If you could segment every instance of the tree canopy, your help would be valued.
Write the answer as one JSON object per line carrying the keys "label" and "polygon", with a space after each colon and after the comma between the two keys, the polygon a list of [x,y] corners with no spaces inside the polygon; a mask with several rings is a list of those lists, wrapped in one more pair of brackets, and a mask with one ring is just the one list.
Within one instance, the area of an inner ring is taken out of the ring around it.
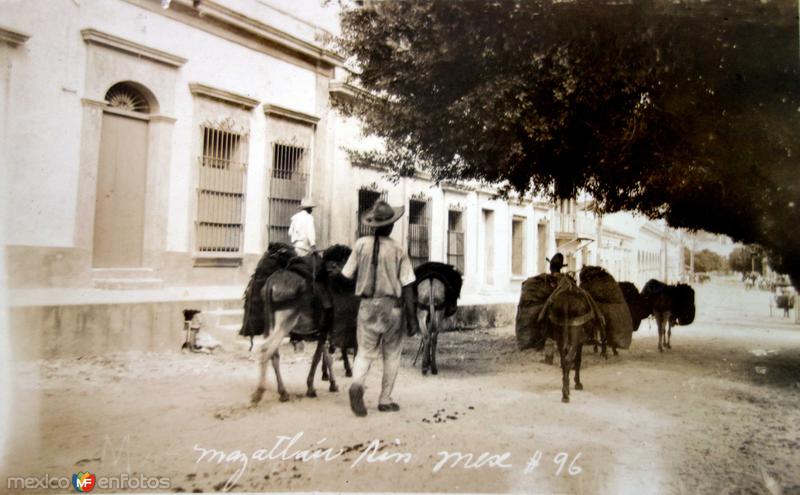
{"label": "tree canopy", "polygon": [[343,11],[340,46],[358,67],[358,84],[379,98],[359,97],[343,109],[362,120],[366,132],[384,138],[387,147],[381,152],[359,154],[354,159],[378,162],[400,173],[423,168],[437,180],[475,179],[498,184],[504,190],[556,198],[571,197],[584,190],[594,197],[599,212],[637,211],[654,218],[665,218],[671,226],[705,230],[767,247],[778,269],[792,274],[796,286],[800,280],[800,238],[792,233],[799,221],[800,91],[797,4],[791,1],[712,0],[705,2],[575,0],[571,1],[505,0],[456,2],[408,0],[373,3]]}

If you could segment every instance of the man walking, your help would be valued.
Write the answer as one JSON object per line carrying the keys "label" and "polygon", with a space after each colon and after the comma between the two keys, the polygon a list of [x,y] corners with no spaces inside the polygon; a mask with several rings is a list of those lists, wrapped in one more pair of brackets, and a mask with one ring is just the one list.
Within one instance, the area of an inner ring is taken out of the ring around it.
{"label": "man walking", "polygon": [[404,207],[393,208],[383,200],[379,200],[362,216],[361,223],[375,229],[374,236],[365,236],[357,240],[350,257],[342,270],[342,275],[351,279],[356,278],[356,295],[361,296],[357,324],[358,351],[353,368],[353,382],[349,391],[351,408],[356,416],[365,416],[367,412],[363,399],[365,378],[373,361],[381,356],[383,360],[383,376],[378,408],[381,412],[399,411],[399,405],[391,399],[391,395],[400,365],[404,322],[408,327],[409,336],[419,331],[415,310],[413,284],[416,280],[411,262],[399,243],[389,237],[395,223],[404,213]]}

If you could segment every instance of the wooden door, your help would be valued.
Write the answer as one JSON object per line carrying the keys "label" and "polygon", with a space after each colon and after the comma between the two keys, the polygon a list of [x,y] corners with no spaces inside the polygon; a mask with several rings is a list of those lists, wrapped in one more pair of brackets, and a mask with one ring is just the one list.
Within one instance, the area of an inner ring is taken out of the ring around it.
{"label": "wooden door", "polygon": [[103,116],[98,172],[94,232],[93,266],[100,268],[115,268],[138,267],[142,266],[148,137],[148,121],[107,112]]}

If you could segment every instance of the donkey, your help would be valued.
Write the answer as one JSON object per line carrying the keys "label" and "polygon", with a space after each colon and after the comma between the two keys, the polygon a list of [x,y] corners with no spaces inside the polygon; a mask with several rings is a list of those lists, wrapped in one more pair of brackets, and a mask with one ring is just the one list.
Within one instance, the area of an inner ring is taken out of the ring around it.
{"label": "donkey", "polygon": [[546,302],[538,317],[540,322],[546,321],[546,333],[549,338],[555,341],[559,351],[562,373],[562,402],[568,403],[570,399],[569,378],[569,371],[574,368],[575,372],[574,376],[575,390],[584,390],[580,378],[583,345],[593,342],[596,334],[604,334],[604,319],[596,311],[589,294],[584,290],[579,288],[572,277],[565,275],[559,278],[558,285]]}
{"label": "donkey", "polygon": [[331,372],[332,362],[326,348],[326,343],[333,318],[330,302],[326,302],[327,274],[318,257],[312,255],[305,258],[291,258],[288,263],[270,274],[261,288],[253,287],[249,291],[257,290],[263,303],[264,328],[263,332],[267,339],[260,347],[260,372],[258,385],[251,397],[252,405],[257,404],[261,399],[266,388],[266,376],[267,362],[271,361],[275,373],[280,401],[284,402],[289,400],[280,372],[278,348],[285,337],[290,336],[294,340],[312,340],[317,342],[307,380],[307,397],[316,397],[314,386],[314,376],[320,360],[328,370],[330,379],[329,390],[333,392],[339,391]]}
{"label": "donkey", "polygon": [[642,297],[646,304],[648,314],[652,314],[655,318],[659,332],[658,347],[659,352],[663,352],[664,348],[671,349],[671,328],[675,325],[687,325],[693,322],[695,315],[694,290],[687,284],[668,285],[653,278],[646,283],[641,292]]}
{"label": "donkey", "polygon": [[443,327],[444,319],[455,314],[463,279],[459,271],[451,265],[437,262],[427,262],[416,268],[415,273],[417,280],[415,284],[417,307],[417,317],[422,335],[420,346],[423,355],[422,364],[422,374],[426,376],[429,371],[434,375],[438,374],[438,369],[436,361],[436,353],[438,345],[438,335]]}
{"label": "donkey", "polygon": [[[337,347],[341,350],[341,355],[346,377],[352,377],[352,370],[348,356],[348,352],[352,350],[354,357],[357,352],[357,341],[356,337],[357,317],[361,298],[355,295],[355,282],[340,275],[341,270],[351,253],[351,249],[343,245],[333,245],[324,252],[323,260],[333,301],[334,318],[330,335],[328,352],[332,357]],[[328,367],[322,366],[322,380],[329,380]]]}

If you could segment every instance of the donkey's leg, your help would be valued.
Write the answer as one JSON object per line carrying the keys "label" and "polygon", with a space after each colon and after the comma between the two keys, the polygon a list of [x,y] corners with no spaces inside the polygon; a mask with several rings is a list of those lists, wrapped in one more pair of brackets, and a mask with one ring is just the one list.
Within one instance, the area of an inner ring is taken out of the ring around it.
{"label": "donkey's leg", "polygon": [[431,344],[431,329],[428,323],[428,311],[418,311],[417,314],[418,320],[422,338],[422,374],[426,376],[430,368],[431,360],[430,354]]}
{"label": "donkey's leg", "polygon": [[556,345],[553,340],[548,337],[545,342],[544,356],[544,360],[545,364],[552,365],[554,364],[555,346]]}
{"label": "donkey's leg", "polygon": [[666,333],[665,346],[667,349],[671,349],[671,333],[672,323],[671,319],[669,319],[666,324]]}
{"label": "donkey's leg", "polygon": [[344,369],[345,369],[345,376],[348,377],[352,377],[352,369],[348,358],[347,349],[342,347],[341,351]]}
{"label": "donkey's leg", "polygon": [[583,390],[583,386],[580,380],[580,372],[582,357],[582,344],[577,349],[574,368],[575,370],[574,383],[575,381],[575,390]]}
{"label": "donkey's leg", "polygon": [[[329,380],[329,372],[332,372],[332,366],[329,370],[329,367],[323,365],[321,371],[321,378],[324,382]],[[328,346],[328,350],[329,354],[331,354],[335,352],[335,348],[332,343]]]}
{"label": "donkey's leg", "polygon": [[566,362],[566,353],[563,347],[563,342],[561,343],[557,343],[559,349],[560,359],[562,371],[562,402],[567,403],[569,402],[569,370],[570,366]]}
{"label": "donkey's leg", "polygon": [[[307,379],[307,388],[306,397],[317,397],[316,392],[314,388],[314,376],[322,354],[324,345],[324,340],[318,340],[316,349],[313,355],[309,373]],[[323,362],[323,370],[325,369],[325,365]]]}
{"label": "donkey's leg", "polygon": [[438,345],[438,336],[443,324],[443,320],[444,310],[438,310],[433,314],[431,333],[431,373],[435,375],[438,374],[438,369],[436,361],[436,356]]}
{"label": "donkey's leg", "polygon": [[664,338],[664,323],[662,318],[659,314],[656,318],[658,333],[658,348],[659,352],[663,352],[662,342]]}
{"label": "donkey's leg", "polygon": [[[266,374],[267,364],[273,357],[276,353],[278,348],[282,341],[288,334],[279,324],[260,347],[260,372],[258,385],[251,397],[251,401],[253,405],[257,404],[261,399],[266,388]],[[278,377],[279,375],[276,367],[276,373]],[[275,360],[272,365],[275,366]]]}
{"label": "donkey's leg", "polygon": [[333,371],[333,358],[324,346],[323,347],[322,357],[323,363],[323,368],[327,368],[329,372],[329,392],[338,392],[338,387],[336,384],[335,377]]}
{"label": "donkey's leg", "polygon": [[277,386],[279,394],[279,400],[282,402],[286,402],[289,400],[289,396],[285,388],[280,371],[279,363],[280,353],[276,351],[271,358],[276,377]]}

